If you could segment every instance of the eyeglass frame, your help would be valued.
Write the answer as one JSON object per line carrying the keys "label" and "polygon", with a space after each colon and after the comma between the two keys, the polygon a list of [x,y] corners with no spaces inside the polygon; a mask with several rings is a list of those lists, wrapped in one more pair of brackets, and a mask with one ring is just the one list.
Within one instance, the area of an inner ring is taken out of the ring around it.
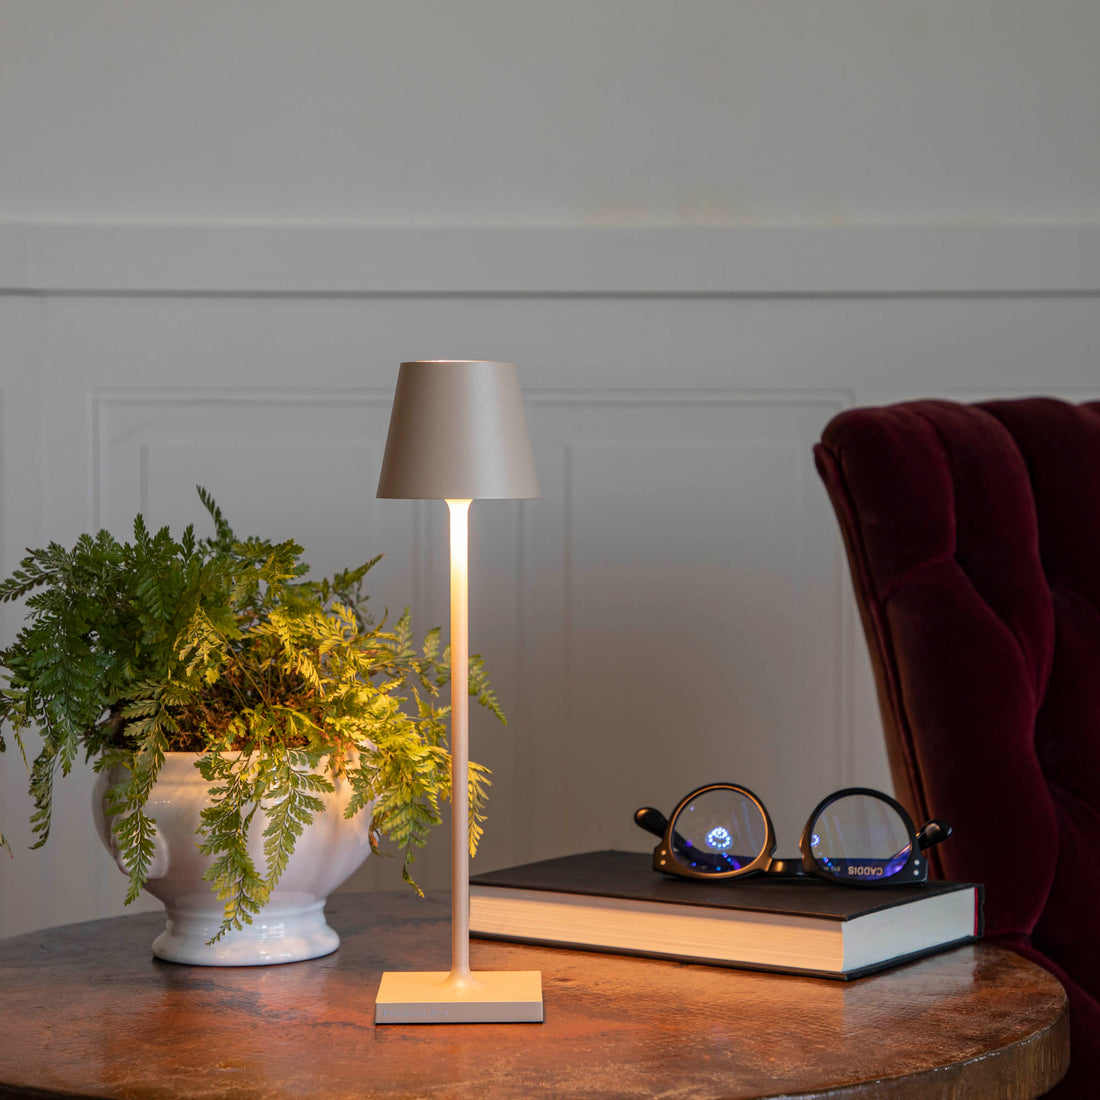
{"label": "eyeglass frame", "polygon": [[[950,825],[938,819],[930,819],[918,831],[906,809],[895,799],[881,791],[864,787],[844,788],[824,797],[809,815],[800,839],[800,859],[773,859],[777,839],[774,826],[764,803],[750,790],[742,785],[729,783],[712,783],[696,789],[682,798],[668,818],[652,807],[641,807],[634,814],[635,825],[662,839],[653,852],[653,869],[659,873],[703,881],[722,881],[742,878],[755,874],[789,877],[817,876],[827,881],[858,888],[880,888],[885,886],[918,885],[927,882],[928,862],[921,852],[947,839],[953,833]],[[888,877],[863,880],[846,878],[822,868],[811,850],[811,828],[828,806],[841,799],[855,795],[869,796],[884,802],[896,812],[908,832],[910,854],[904,866],[896,873]],[[750,799],[761,813],[765,824],[765,837],[760,853],[746,866],[729,871],[708,872],[695,870],[680,863],[673,854],[672,827],[682,810],[695,799],[712,790],[732,790]]]}

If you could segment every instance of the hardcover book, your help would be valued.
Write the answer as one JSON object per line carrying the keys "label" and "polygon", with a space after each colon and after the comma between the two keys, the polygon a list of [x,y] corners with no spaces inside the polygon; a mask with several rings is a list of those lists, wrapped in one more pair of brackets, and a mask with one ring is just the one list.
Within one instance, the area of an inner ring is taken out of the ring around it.
{"label": "hardcover book", "polygon": [[470,882],[470,932],[475,936],[843,979],[854,978],[981,937],[983,890],[978,884],[935,881],[920,885],[862,888],[834,884],[815,877],[783,879],[766,876],[712,883],[670,878],[652,870],[651,854],[606,850],[552,859],[477,875]]}

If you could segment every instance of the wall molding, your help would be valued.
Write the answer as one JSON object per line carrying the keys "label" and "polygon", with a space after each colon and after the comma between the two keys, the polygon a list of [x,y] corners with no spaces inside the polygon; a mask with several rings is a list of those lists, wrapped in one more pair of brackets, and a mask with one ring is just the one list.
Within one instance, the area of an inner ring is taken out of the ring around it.
{"label": "wall molding", "polygon": [[108,223],[0,221],[0,293],[64,294],[421,295],[830,295],[1100,294],[1100,223],[808,225],[702,227],[485,227],[174,223]]}

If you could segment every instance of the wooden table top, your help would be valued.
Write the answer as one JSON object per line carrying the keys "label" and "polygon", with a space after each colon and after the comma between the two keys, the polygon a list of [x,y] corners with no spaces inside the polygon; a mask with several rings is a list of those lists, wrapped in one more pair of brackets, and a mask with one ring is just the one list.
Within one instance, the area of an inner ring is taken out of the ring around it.
{"label": "wooden table top", "polygon": [[328,904],[330,922],[343,938],[339,952],[319,960],[280,966],[224,969],[181,966],[154,960],[148,950],[164,916],[145,914],[43,930],[0,942],[0,1097],[53,1095],[132,1098],[268,1098],[421,1097],[767,1097],[790,1095],[837,1098],[1034,1097],[1057,1083],[1068,1065],[1068,1020],[1065,995],[1053,976],[1013,954],[985,944],[965,946],[851,983],[476,940],[470,945],[473,969],[541,969],[546,1021],[541,1024],[374,1026],[374,1000],[382,970],[449,969],[449,910],[447,898],[388,894],[336,894]]}

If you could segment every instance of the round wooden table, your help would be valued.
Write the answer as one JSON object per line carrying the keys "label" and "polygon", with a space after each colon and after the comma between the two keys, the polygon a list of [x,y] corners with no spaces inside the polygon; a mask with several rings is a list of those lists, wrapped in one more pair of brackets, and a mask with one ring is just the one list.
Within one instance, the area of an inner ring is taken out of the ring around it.
{"label": "round wooden table", "polygon": [[330,923],[343,937],[338,953],[310,962],[259,968],[198,968],[158,962],[148,949],[164,918],[148,914],[54,928],[0,941],[0,1097],[248,1098],[455,1097],[806,1097],[1034,1097],[1057,1083],[1068,1065],[1068,1019],[1064,991],[1051,975],[1013,954],[984,944],[963,947],[850,983],[476,940],[470,945],[474,969],[541,969],[545,1010],[543,1024],[374,1025],[374,1000],[382,970],[449,968],[449,910],[446,897],[421,901],[410,894],[346,894],[329,900]]}

